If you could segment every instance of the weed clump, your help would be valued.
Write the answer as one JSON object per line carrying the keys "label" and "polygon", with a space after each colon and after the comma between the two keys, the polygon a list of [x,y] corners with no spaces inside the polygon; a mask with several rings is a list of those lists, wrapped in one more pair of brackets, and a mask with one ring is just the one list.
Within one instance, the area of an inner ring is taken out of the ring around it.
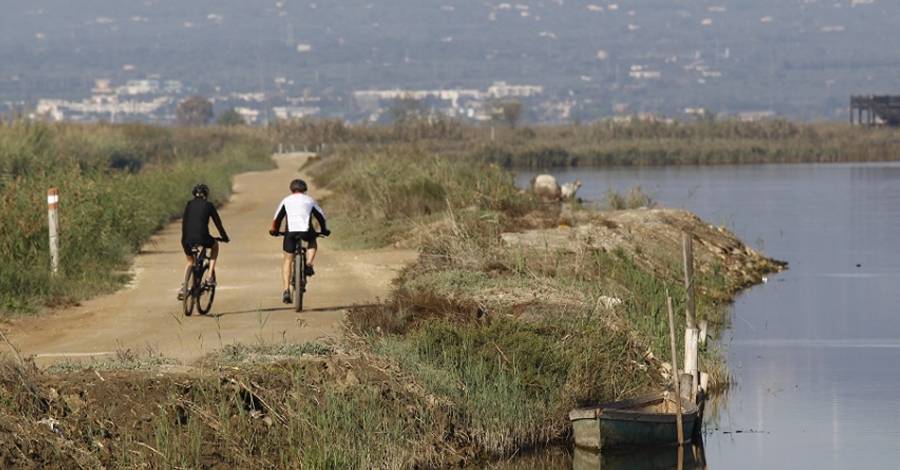
{"label": "weed clump", "polygon": [[611,189],[606,192],[606,206],[612,210],[620,210],[646,208],[652,208],[656,206],[656,202],[648,195],[643,192],[640,186],[635,186],[624,196],[620,193]]}

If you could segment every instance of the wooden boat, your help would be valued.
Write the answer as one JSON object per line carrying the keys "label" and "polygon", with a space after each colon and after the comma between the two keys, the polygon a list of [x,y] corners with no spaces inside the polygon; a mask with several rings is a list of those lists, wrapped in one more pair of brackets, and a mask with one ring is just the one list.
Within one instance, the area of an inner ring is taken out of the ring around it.
{"label": "wooden boat", "polygon": [[[592,407],[574,409],[569,414],[573,429],[576,446],[594,450],[656,446],[677,445],[676,414],[675,394],[671,392],[665,392],[647,395],[630,400],[607,403]],[[700,423],[700,408],[689,400],[681,399],[685,440],[689,442]]]}

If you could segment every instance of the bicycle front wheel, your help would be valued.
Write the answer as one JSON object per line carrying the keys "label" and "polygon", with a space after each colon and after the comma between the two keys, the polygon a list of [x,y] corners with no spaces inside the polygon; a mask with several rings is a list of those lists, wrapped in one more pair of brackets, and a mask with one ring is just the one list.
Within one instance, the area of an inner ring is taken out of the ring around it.
{"label": "bicycle front wheel", "polygon": [[194,269],[189,269],[185,275],[184,283],[183,302],[183,312],[185,316],[190,316],[192,315],[195,303],[194,292]]}
{"label": "bicycle front wheel", "polygon": [[210,312],[215,296],[215,286],[209,285],[211,275],[207,265],[204,270],[203,280],[198,289],[197,298],[197,309],[201,315],[205,315]]}

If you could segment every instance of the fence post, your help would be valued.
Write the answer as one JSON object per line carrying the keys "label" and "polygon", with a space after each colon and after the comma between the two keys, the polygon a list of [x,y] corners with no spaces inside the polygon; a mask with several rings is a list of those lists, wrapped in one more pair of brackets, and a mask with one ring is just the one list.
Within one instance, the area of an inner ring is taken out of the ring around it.
{"label": "fence post", "polygon": [[50,188],[47,193],[49,232],[49,243],[51,266],[51,271],[53,275],[57,275],[59,268],[59,220],[58,216],[59,192],[58,188]]}

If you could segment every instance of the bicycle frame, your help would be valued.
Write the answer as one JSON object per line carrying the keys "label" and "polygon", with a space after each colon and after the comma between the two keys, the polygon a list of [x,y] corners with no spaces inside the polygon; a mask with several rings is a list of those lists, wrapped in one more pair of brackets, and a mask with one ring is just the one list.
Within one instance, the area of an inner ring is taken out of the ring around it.
{"label": "bicycle frame", "polygon": [[[194,261],[185,279],[185,290],[183,302],[183,309],[186,316],[192,315],[195,306],[201,315],[207,314],[211,309],[215,294],[215,286],[208,286],[203,276],[209,268],[208,248],[201,246],[194,246],[191,251]],[[207,304],[203,305],[201,301],[201,296],[208,291],[209,297]]]}

